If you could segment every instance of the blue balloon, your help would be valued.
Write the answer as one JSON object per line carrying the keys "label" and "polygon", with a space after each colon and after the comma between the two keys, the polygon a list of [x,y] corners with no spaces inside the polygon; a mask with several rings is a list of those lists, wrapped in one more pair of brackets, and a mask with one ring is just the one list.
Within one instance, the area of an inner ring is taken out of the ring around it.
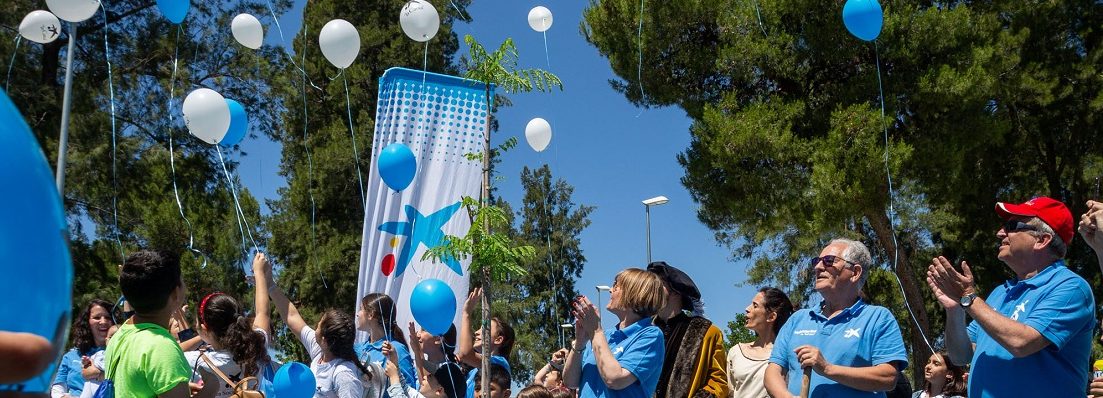
{"label": "blue balloon", "polygon": [[226,134],[219,143],[222,147],[230,148],[239,143],[244,137],[248,129],[248,117],[243,105],[236,101],[228,98],[225,100],[229,108],[231,119],[229,127]]}
{"label": "blue balloon", "polygon": [[883,24],[883,11],[880,4],[877,0],[847,0],[843,8],[842,15],[844,23],[849,32],[861,40],[872,41],[878,37],[881,31]]}
{"label": "blue balloon", "polygon": [[185,18],[190,8],[190,0],[155,0],[158,8],[164,16],[174,24],[180,24]]}
{"label": "blue balloon", "polygon": [[405,145],[398,143],[387,145],[381,152],[377,161],[377,168],[380,176],[388,186],[396,191],[401,191],[409,186],[415,176],[417,169],[416,157],[410,149]]}
{"label": "blue balloon", "polygon": [[272,383],[273,396],[277,398],[309,398],[314,396],[316,385],[315,376],[307,365],[297,362],[291,362],[284,365],[277,371]]}
{"label": "blue balloon", "polygon": [[0,263],[0,293],[0,328],[4,331],[29,333],[40,336],[52,343],[55,349],[51,364],[43,373],[14,385],[0,385],[0,391],[22,391],[26,393],[49,393],[53,376],[56,370],[56,355],[64,348],[70,322],[71,295],[73,280],[73,268],[67,241],[68,231],[61,201],[55,185],[54,176],[42,150],[20,113],[4,91],[0,89],[0,159],[4,159],[4,167],[0,167],[0,186],[4,187],[6,193],[0,196]]}
{"label": "blue balloon", "polygon": [[420,325],[427,331],[435,336],[443,335],[452,327],[457,305],[455,294],[445,282],[439,279],[427,279],[417,284],[411,293],[410,300],[411,313]]}

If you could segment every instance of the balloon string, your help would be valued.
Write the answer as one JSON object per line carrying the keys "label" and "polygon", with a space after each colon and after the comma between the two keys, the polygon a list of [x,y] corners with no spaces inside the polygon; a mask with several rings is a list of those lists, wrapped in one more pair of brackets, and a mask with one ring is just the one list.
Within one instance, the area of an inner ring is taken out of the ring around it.
{"label": "balloon string", "polygon": [[225,176],[227,184],[230,189],[235,204],[236,212],[236,216],[240,217],[238,220],[240,228],[243,221],[245,225],[244,233],[247,234],[250,241],[256,251],[260,252],[259,246],[255,240],[251,232],[252,228],[248,223],[247,219],[241,207],[236,189],[236,185],[233,181],[224,160],[220,145],[215,145],[219,160]]}
{"label": "balloon string", "polygon": [[887,131],[887,125],[884,124],[885,114],[885,105],[882,78],[881,64],[879,58],[879,49],[876,41],[874,41],[875,56],[877,71],[881,119],[885,144],[884,158],[885,170],[888,188],[888,198],[887,202],[889,215],[888,219],[894,248],[893,269],[891,273],[898,283],[906,309],[917,327],[917,330],[932,353],[935,352],[927,336],[915,315],[911,307],[901,281],[898,275],[898,264],[900,247],[897,242],[895,222],[896,214],[893,203],[895,194],[893,188],[890,167],[890,143]]}
{"label": "balloon string", "polygon": [[18,49],[21,42],[22,36],[17,33],[15,39],[15,44],[10,62],[7,71],[7,75],[5,85],[5,92],[10,92],[9,88],[11,71],[15,60],[18,53]]}
{"label": "balloon string", "polygon": [[[108,75],[111,122],[112,166],[112,179],[113,185],[112,198],[113,226],[114,238],[119,250],[121,260],[126,258],[126,253],[120,238],[120,229],[118,225],[118,187],[117,164],[117,141],[116,112],[113,85],[113,78],[112,65],[110,59],[110,55],[107,25],[103,28],[104,36],[105,62],[107,67]],[[100,7],[106,24],[108,20],[105,7],[101,1]]]}
{"label": "balloon string", "polygon": [[349,129],[351,137],[354,164],[356,169],[359,184],[362,208],[366,213],[366,196],[364,190],[362,175],[360,165],[360,160],[357,147],[353,120],[351,112],[351,102],[347,82],[347,78],[343,78],[344,87],[346,96],[346,105],[349,123]]}
{"label": "balloon string", "polygon": [[[639,48],[638,53],[637,78],[639,84],[640,94],[640,99],[641,105],[645,100],[645,96],[642,78],[642,59],[643,47],[642,28],[643,24],[645,0],[640,0],[638,34],[638,44]],[[640,111],[636,116],[637,119],[643,112],[642,107]]]}
{"label": "balloon string", "polygon": [[454,1],[450,0],[449,1],[452,6],[457,12],[464,22],[470,23],[471,22],[471,18],[469,16],[465,16],[465,14],[463,10],[462,10],[456,5]]}
{"label": "balloon string", "polygon": [[170,98],[168,104],[168,115],[169,119],[168,134],[168,147],[170,154],[170,164],[174,197],[178,207],[179,213],[186,224],[188,231],[189,237],[187,249],[203,258],[202,268],[206,267],[206,256],[194,248],[194,236],[192,223],[185,215],[178,192],[178,188],[174,163],[173,126],[174,117],[173,116],[172,105],[174,101],[174,96],[175,80],[178,69],[179,43],[179,38],[182,28],[178,25],[174,47],[173,71],[170,81]]}
{"label": "balloon string", "polygon": [[768,35],[764,25],[759,6],[756,0],[752,0],[753,5],[754,5],[757,18],[759,26],[764,36],[768,37]]}
{"label": "balloon string", "polygon": [[425,43],[423,55],[423,77],[422,84],[423,88],[426,83],[427,71],[427,60],[428,46],[429,44],[427,40]]}
{"label": "balloon string", "polygon": [[[299,64],[295,62],[294,58],[287,49],[288,45],[278,18],[275,13],[271,1],[267,0],[267,5],[281,39],[283,51],[287,58],[296,69],[301,72],[304,78],[304,82],[309,82],[310,85],[316,89],[323,90],[306,77],[306,71]],[[302,62],[305,66],[305,55]],[[305,36],[306,30],[304,26],[304,38]]]}
{"label": "balloon string", "polygon": [[[551,199],[552,191],[550,184],[549,188],[545,194],[544,209],[544,214],[548,224],[547,228],[548,232],[546,237],[547,255],[547,263],[550,270],[553,270],[555,261],[551,246],[551,234],[554,229],[552,225],[554,224],[548,211],[549,203]],[[549,72],[551,71],[550,58],[550,54],[547,42],[546,28],[542,33],[544,44],[546,62],[546,66]],[[556,299],[557,293],[552,293],[552,303],[553,313],[558,314],[560,309],[558,300]],[[557,283],[558,272],[551,276],[553,287],[552,292],[558,292]],[[561,327],[556,327],[559,336],[559,340],[563,341],[563,332]],[[549,170],[549,182],[551,179],[550,168]],[[557,146],[556,148],[556,159],[557,161]],[[557,163],[553,160],[553,165]]]}
{"label": "balloon string", "polygon": [[[308,195],[310,200],[311,210],[311,237],[310,256],[311,262],[318,271],[320,279],[325,287],[328,291],[328,285],[321,269],[317,264],[316,253],[316,202],[313,193],[313,169],[312,154],[308,139],[308,130],[309,122],[306,89],[308,82],[307,76],[305,70],[300,69],[302,80],[303,118],[303,143],[308,162]],[[302,55],[302,61],[305,65],[306,52],[305,50]],[[304,25],[304,36],[306,33],[306,28]]]}

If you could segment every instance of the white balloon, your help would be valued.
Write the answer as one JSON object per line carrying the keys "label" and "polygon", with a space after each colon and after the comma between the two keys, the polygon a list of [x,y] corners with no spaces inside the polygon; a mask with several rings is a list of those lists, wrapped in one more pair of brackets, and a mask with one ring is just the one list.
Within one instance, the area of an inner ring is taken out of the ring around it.
{"label": "white balloon", "polygon": [[532,29],[538,32],[544,32],[552,26],[553,22],[553,17],[551,11],[547,8],[543,6],[538,6],[531,9],[528,15],[528,23]]}
{"label": "white balloon", "polygon": [[545,119],[539,118],[534,118],[526,125],[525,134],[528,143],[536,152],[541,152],[547,148],[551,140],[552,132],[550,124]]}
{"label": "white balloon", "polygon": [[232,33],[236,41],[244,46],[255,50],[260,48],[262,44],[264,32],[263,27],[257,18],[247,13],[238,14],[232,21],[231,26]]}
{"label": "white balloon", "polygon": [[209,144],[215,144],[222,140],[228,130],[230,123],[230,110],[223,96],[213,90],[205,88],[193,90],[185,99],[183,105],[183,112],[186,124],[191,134]]}
{"label": "white balloon", "polygon": [[360,38],[357,30],[352,24],[345,20],[341,19],[335,19],[328,22],[322,29],[319,35],[319,43],[323,54],[327,60],[335,66],[342,69],[346,68],[351,65],[357,56],[360,50]]}
{"label": "white balloon", "polygon": [[439,30],[440,22],[439,14],[433,5],[423,0],[409,0],[401,10],[400,19],[400,24],[403,31],[407,36],[416,41],[420,42],[424,42],[432,39]]}
{"label": "white balloon", "polygon": [[25,16],[19,27],[19,33],[26,39],[39,43],[49,43],[55,40],[59,37],[61,27],[59,19],[53,14],[47,11],[39,10],[31,12]]}
{"label": "white balloon", "polygon": [[50,11],[54,13],[60,19],[70,22],[81,22],[93,16],[100,6],[100,0],[45,0]]}

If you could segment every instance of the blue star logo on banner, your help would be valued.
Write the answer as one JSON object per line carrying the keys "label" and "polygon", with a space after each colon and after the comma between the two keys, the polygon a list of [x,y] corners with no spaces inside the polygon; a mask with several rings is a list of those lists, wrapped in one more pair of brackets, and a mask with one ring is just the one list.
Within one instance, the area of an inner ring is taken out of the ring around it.
{"label": "blue star logo on banner", "polygon": [[[424,245],[428,248],[440,245],[445,239],[443,228],[460,208],[462,202],[457,202],[435,212],[428,216],[423,216],[419,210],[407,204],[404,209],[408,221],[402,222],[393,221],[381,224],[377,229],[398,236],[404,236],[409,238],[404,241],[395,265],[395,276],[401,276],[408,265],[413,254],[420,245]],[[449,257],[444,259],[444,264],[459,275],[463,276],[463,270],[458,260]]]}

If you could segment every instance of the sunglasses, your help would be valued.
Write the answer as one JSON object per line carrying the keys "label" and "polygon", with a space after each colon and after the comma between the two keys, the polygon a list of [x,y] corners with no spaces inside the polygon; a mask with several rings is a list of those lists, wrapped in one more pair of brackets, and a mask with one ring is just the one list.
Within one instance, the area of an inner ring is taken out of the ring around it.
{"label": "sunglasses", "polygon": [[852,262],[845,259],[839,256],[829,255],[825,255],[825,256],[813,258],[811,262],[811,268],[814,268],[822,261],[825,267],[829,267],[834,268],[834,263],[837,261],[841,261],[847,264],[852,265],[859,265],[858,263]]}
{"label": "sunglasses", "polygon": [[1038,228],[1021,221],[1013,220],[1007,220],[1003,226],[1003,230],[1008,233],[1014,232],[1027,231],[1037,231]]}

